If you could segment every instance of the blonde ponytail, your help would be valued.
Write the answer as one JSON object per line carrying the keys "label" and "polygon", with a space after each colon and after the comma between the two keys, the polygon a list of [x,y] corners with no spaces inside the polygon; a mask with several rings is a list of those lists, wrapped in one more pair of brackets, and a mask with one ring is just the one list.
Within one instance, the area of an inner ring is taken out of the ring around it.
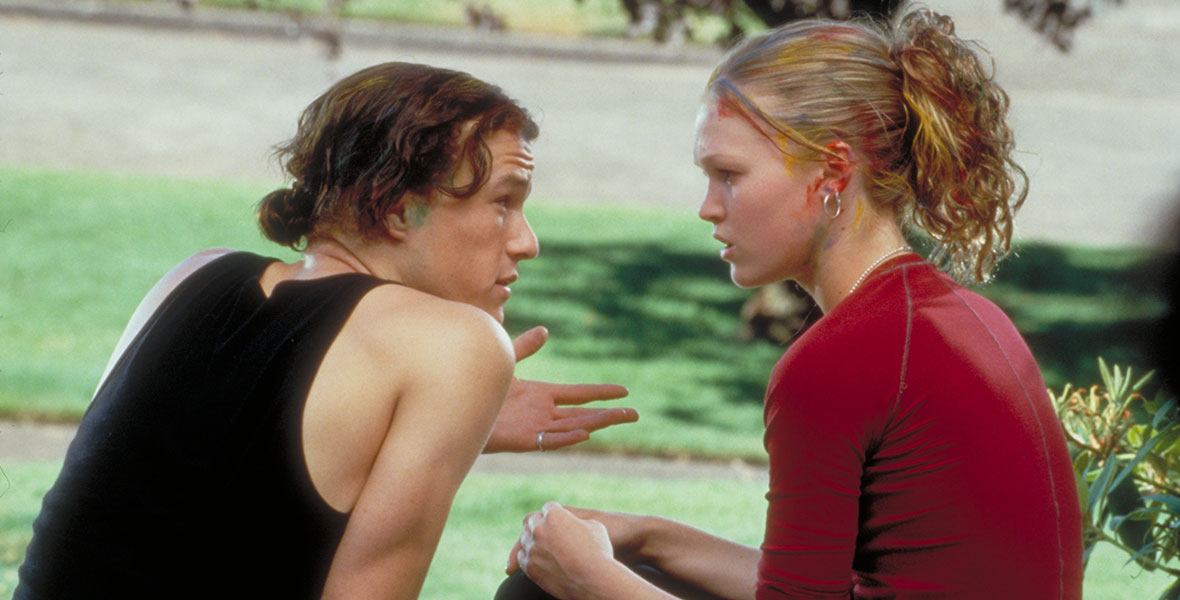
{"label": "blonde ponytail", "polygon": [[907,219],[937,243],[934,257],[958,278],[986,282],[997,263],[1010,252],[1014,216],[1027,195],[1027,176],[1012,157],[1014,146],[1012,131],[1006,121],[1009,98],[995,82],[972,45],[955,36],[952,19],[926,10],[917,10],[902,17],[895,31],[893,53],[902,74],[902,94],[911,117],[908,139],[912,164],[910,183],[916,200]]}

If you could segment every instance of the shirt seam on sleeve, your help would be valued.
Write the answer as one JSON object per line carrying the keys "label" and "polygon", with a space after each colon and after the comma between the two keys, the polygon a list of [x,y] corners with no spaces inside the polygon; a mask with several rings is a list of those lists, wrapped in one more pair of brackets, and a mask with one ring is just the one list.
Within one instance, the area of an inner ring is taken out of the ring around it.
{"label": "shirt seam on sleeve", "polygon": [[[961,295],[959,290],[945,281],[940,280],[947,288],[972,314],[992,339],[1019,385],[1032,414],[1036,415],[1036,408],[1024,380],[1020,376],[1010,357],[990,327],[971,304]],[[1059,598],[1064,596],[1065,563],[1062,551],[1063,547],[1061,521],[1061,510],[1054,473],[1051,468],[1047,470],[1050,486],[1050,492],[1056,517],[1057,547],[1057,553],[1059,560]],[[1040,418],[1035,419],[1041,440],[1041,447],[1044,454],[1046,465],[1052,465],[1052,460],[1049,453],[1047,436]]]}

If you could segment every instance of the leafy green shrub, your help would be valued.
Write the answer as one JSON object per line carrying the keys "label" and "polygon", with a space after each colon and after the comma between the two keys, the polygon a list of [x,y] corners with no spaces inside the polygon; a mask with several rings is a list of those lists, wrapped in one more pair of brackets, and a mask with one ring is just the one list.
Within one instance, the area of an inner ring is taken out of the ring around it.
{"label": "leafy green shrub", "polygon": [[1162,391],[1150,400],[1141,392],[1152,377],[1152,371],[1135,381],[1130,368],[1110,367],[1100,357],[1099,362],[1102,384],[1076,390],[1067,384],[1059,396],[1051,392],[1070,447],[1083,515],[1084,561],[1100,541],[1111,544],[1128,554],[1129,559],[1149,571],[1162,571],[1172,578],[1160,595],[1161,600],[1180,599],[1180,538],[1180,413],[1177,409],[1177,399],[1167,397]]}

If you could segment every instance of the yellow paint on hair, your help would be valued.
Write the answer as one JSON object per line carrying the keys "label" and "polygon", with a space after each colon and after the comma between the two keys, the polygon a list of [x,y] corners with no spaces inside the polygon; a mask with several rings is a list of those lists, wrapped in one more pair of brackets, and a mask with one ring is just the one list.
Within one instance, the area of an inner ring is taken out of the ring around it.
{"label": "yellow paint on hair", "polygon": [[784,173],[789,176],[793,174],[793,163],[795,162],[793,158],[786,150],[789,146],[790,140],[785,134],[777,133],[774,137],[775,142],[782,153],[784,164]]}

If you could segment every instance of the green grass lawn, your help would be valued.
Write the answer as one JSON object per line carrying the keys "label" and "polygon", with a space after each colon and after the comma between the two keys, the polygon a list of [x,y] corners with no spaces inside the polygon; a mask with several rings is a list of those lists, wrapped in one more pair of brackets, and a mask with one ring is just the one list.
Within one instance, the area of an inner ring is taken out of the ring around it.
{"label": "green grass lawn", "polygon": [[[520,518],[552,499],[570,505],[659,514],[687,522],[707,530],[755,546],[761,539],[765,510],[763,485],[753,482],[705,480],[672,481],[573,474],[506,475],[474,473],[461,487],[421,596],[422,600],[490,599],[502,578],[502,567],[520,528]],[[31,523],[40,507],[40,500],[60,468],[60,463],[22,463],[3,465],[0,488],[0,598],[11,598],[16,581],[16,572],[31,534]],[[1085,582],[1087,600],[1151,600],[1167,579],[1124,564],[1126,557],[1107,547],[1100,547],[1091,559]]]}
{"label": "green grass lawn", "polygon": [[[542,242],[541,258],[522,264],[505,326],[514,334],[541,323],[553,332],[548,346],[521,365],[521,376],[562,381],[614,381],[631,387],[629,403],[641,410],[642,424],[596,434],[592,445],[654,454],[735,457],[761,461],[761,402],[766,376],[783,349],[767,342],[741,342],[737,310],[749,293],[731,285],[706,224],[687,212],[626,207],[582,207],[535,197],[527,209]],[[228,246],[292,258],[293,254],[263,240],[252,222],[253,205],[270,187],[259,183],[202,181],[0,167],[0,253],[7,258],[0,279],[0,416],[73,420],[82,413],[127,318],[154,281],[185,256],[205,247]],[[982,290],[1005,308],[1028,338],[1052,388],[1071,381],[1084,386],[1097,381],[1095,356],[1142,369],[1146,362],[1140,344],[1164,305],[1149,283],[1162,258],[1144,251],[1034,246],[1002,266],[997,283]]]}

